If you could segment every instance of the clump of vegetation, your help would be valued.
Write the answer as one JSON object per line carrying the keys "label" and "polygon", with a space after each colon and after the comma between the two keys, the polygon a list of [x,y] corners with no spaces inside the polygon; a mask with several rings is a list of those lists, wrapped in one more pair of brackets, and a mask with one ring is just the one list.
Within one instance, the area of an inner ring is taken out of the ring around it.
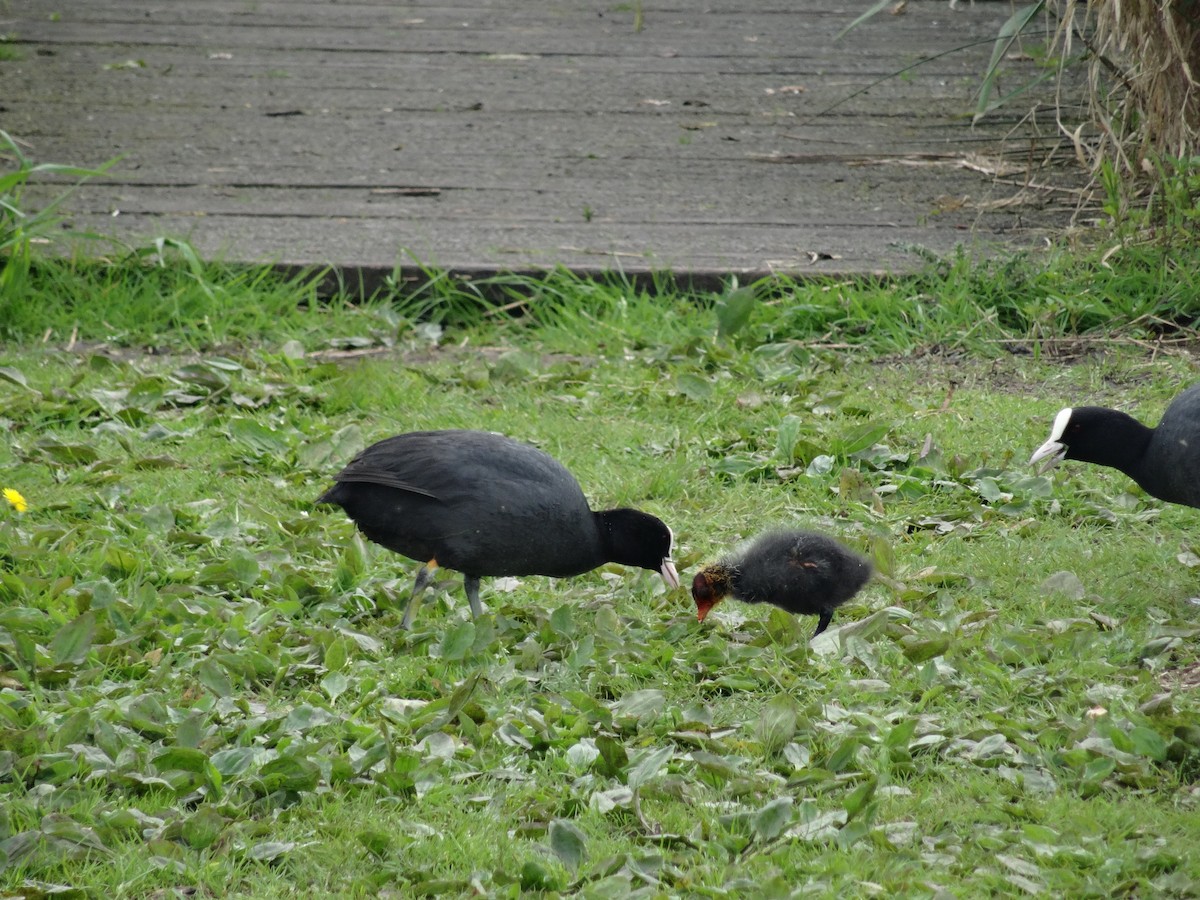
{"label": "clump of vegetation", "polygon": [[[58,223],[57,210],[79,184],[110,169],[118,160],[114,159],[95,169],[49,163],[36,163],[23,152],[16,140],[0,129],[0,162],[12,171],[0,172],[0,261],[0,298],[28,274],[36,245],[48,244],[59,237],[55,230]],[[22,202],[23,192],[30,181],[48,179],[74,179],[75,185],[64,190],[35,212],[29,211]]]}
{"label": "clump of vegetation", "polygon": [[1064,59],[1073,57],[1078,46],[1085,48],[1092,127],[1086,139],[1079,128],[1071,134],[1078,154],[1098,177],[1108,198],[1106,205],[1119,231],[1138,236],[1149,234],[1166,243],[1194,239],[1200,219],[1200,154],[1200,10],[1194,0],[1159,0],[1143,3],[1123,3],[1118,0],[1084,4],[1073,0],[1057,0],[1050,4],[1059,20],[1055,44]]}
{"label": "clump of vegetation", "polygon": [[[1116,341],[1097,312],[1053,313],[1101,270],[1042,274],[1019,265],[971,271],[963,267],[898,284],[761,285],[700,297],[559,276],[507,285],[524,312],[468,303],[471,293],[381,298],[368,306],[314,304],[297,288],[292,312],[219,330],[229,299],[202,290],[142,354],[112,342],[71,344],[58,309],[49,340],[32,317],[0,350],[0,488],[0,893],[48,896],[87,887],[112,894],[526,895],[538,891],[600,898],[753,893],[931,894],[942,884],[972,894],[1191,896],[1200,890],[1196,659],[1194,510],[1157,504],[1112,470],[1066,465],[1051,479],[1024,465],[1060,406],[1084,398],[1153,415],[1193,371],[1180,353],[1142,351],[1139,326]],[[821,528],[869,556],[880,573],[813,642],[810,623],[778,610],[727,605],[700,624],[686,591],[666,592],[658,576],[610,566],[573,579],[488,584],[485,615],[472,619],[453,576],[441,585],[412,632],[399,628],[414,567],[356,537],[346,517],[313,506],[333,473],[369,441],[401,430],[482,427],[537,442],[567,464],[597,503],[646,507],[674,527],[684,574],[769,525]],[[147,270],[111,268],[95,321],[119,320]],[[184,268],[178,283],[198,277],[252,306],[266,280]],[[1154,282],[1126,274],[1132,308],[1153,308]],[[1035,317],[1043,340],[1007,343],[1023,311]],[[1074,367],[1033,353],[1076,353]],[[1069,343],[1071,322],[1097,326]]]}
{"label": "clump of vegetation", "polygon": [[1171,159],[1197,166],[1194,157],[1200,136],[1200,13],[1195,0],[1158,0],[1141,3],[1123,3],[1117,0],[1085,4],[1068,0],[1054,4],[1061,25],[1057,37],[1063,55],[1073,55],[1077,41],[1086,47],[1093,115],[1099,134],[1091,153],[1094,166],[1107,159],[1131,174],[1158,175],[1156,168]]}

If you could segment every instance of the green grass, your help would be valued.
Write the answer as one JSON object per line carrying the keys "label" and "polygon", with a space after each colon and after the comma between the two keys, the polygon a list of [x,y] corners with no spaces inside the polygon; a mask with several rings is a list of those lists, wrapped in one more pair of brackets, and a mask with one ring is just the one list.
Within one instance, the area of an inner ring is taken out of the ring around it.
{"label": "green grass", "polygon": [[[1172,350],[1196,316],[1196,260],[1133,249],[1102,264],[1088,258],[972,266],[959,259],[900,283],[763,284],[717,296],[648,292],[561,275],[467,288],[442,278],[416,295],[322,302],[311,280],[143,259],[112,267],[67,263],[27,267],[0,305],[1,487],[20,490],[30,509],[0,508],[0,892],[40,896],[60,885],[112,896],[393,896],[556,893],[593,897],[938,895],[1191,896],[1200,891],[1199,698],[1185,668],[1197,662],[1196,511],[1149,500],[1118,472],[1070,463],[1044,478],[1024,465],[1059,407],[1083,401],[1119,405],[1150,421],[1195,373],[1190,357]],[[333,474],[364,443],[404,430],[443,427],[491,428],[538,444],[567,464],[596,506],[639,505],[673,525],[683,579],[733,543],[777,523],[821,528],[872,554],[882,575],[837,614],[832,631],[810,643],[814,620],[726,602],[701,626],[685,591],[667,593],[654,574],[610,566],[574,579],[484,583],[485,617],[472,622],[458,578],[446,574],[409,634],[398,629],[415,565],[360,540],[342,514],[311,505]]]}

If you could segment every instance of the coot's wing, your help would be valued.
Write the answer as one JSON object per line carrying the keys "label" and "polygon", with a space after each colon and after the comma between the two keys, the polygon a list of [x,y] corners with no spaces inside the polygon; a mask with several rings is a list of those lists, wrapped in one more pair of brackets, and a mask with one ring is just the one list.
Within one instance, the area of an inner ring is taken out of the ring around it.
{"label": "coot's wing", "polygon": [[420,500],[425,527],[442,538],[438,563],[474,575],[574,575],[600,565],[596,520],[576,479],[555,459],[533,446],[486,432],[447,432],[435,442],[426,441],[405,456],[407,468],[389,466],[404,482],[417,484],[435,494],[438,501]]}
{"label": "coot's wing", "polygon": [[586,501],[577,482],[561,464],[536,447],[493,433],[467,430],[411,432],[379,441],[363,450],[334,477],[339,484],[375,485],[434,500],[451,509],[458,507],[474,510],[496,508],[511,516],[545,517],[548,510],[565,507],[575,517],[586,510]]}
{"label": "coot's wing", "polygon": [[363,467],[353,468],[349,466],[336,477],[337,483],[355,483],[372,484],[392,488],[406,492],[421,495],[436,500],[440,499],[437,494],[407,482],[385,470]]}
{"label": "coot's wing", "polygon": [[414,432],[382,440],[366,448],[350,461],[334,478],[340,484],[372,484],[438,500],[444,499],[437,487],[443,486],[455,468],[453,458],[456,442],[448,438],[453,432]]}

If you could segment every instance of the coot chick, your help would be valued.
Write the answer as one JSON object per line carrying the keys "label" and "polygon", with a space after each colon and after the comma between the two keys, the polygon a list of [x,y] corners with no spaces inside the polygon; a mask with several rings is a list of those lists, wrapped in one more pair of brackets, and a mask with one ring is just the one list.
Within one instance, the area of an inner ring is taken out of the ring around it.
{"label": "coot chick", "polygon": [[1163,501],[1200,508],[1200,383],[1177,396],[1167,408],[1156,428],[1149,428],[1130,416],[1117,410],[1099,407],[1065,408],[1056,415],[1048,440],[1033,453],[1030,464],[1043,463],[1037,470],[1044,473],[1065,458],[1116,468],[1129,476],[1147,493]]}
{"label": "coot chick", "polygon": [[573,576],[611,561],[657,571],[670,588],[680,585],[671,556],[674,535],[660,519],[632,508],[592,512],[576,479],[556,460],[537,448],[494,433],[470,430],[410,432],[379,441],[362,451],[336,477],[336,484],[316,501],[340,506],[369,540],[422,563],[401,626],[410,627],[424,591],[438,566],[461,572],[473,615],[482,615],[479,596],[480,577],[528,575]]}
{"label": "coot chick", "polygon": [[749,603],[770,603],[792,613],[820,615],[814,638],[827,628],[836,608],[852,597],[865,585],[872,572],[871,562],[826,535],[802,530],[782,530],[765,533],[748,545],[700,571],[693,580],[692,590],[699,620],[703,621],[715,604],[727,596]]}

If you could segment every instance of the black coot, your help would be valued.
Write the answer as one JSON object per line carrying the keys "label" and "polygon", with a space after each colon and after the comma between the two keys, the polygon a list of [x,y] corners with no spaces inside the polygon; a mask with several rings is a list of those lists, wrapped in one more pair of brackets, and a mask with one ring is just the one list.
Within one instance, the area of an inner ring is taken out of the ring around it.
{"label": "black coot", "polygon": [[671,559],[673,532],[658,518],[631,508],[592,512],[577,481],[560,463],[539,449],[497,434],[470,430],[412,432],[382,440],[365,449],[336,476],[336,484],[316,502],[340,505],[369,540],[425,564],[418,574],[402,624],[409,628],[423,592],[438,565],[461,572],[473,615],[480,615],[479,589],[481,576],[543,575],[560,577],[580,574],[610,561],[657,571],[669,587],[678,587],[678,576]]}
{"label": "black coot", "polygon": [[852,597],[865,585],[872,573],[871,562],[826,535],[800,530],[782,530],[764,534],[745,547],[700,571],[693,580],[692,590],[699,620],[703,621],[713,606],[727,596],[749,603],[769,603],[794,614],[815,614],[820,616],[814,638],[826,629],[836,608]]}
{"label": "black coot", "polygon": [[1056,416],[1048,440],[1035,451],[1030,460],[1031,465],[1043,462],[1038,471],[1046,472],[1061,460],[1070,459],[1116,468],[1131,477],[1150,495],[1171,503],[1200,507],[1200,387],[1200,383],[1179,394],[1166,410],[1156,428],[1149,428],[1123,412],[1101,407],[1064,408]]}

